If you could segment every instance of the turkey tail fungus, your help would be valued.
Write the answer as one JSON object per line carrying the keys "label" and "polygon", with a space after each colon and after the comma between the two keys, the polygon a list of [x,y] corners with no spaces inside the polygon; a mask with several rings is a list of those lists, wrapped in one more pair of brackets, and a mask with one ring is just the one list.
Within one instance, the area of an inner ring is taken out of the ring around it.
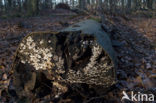
{"label": "turkey tail fungus", "polygon": [[[28,35],[23,39],[18,48],[16,54],[15,60],[13,64],[13,84],[15,88],[17,95],[21,96],[25,96],[35,92],[40,85],[42,85],[40,92],[36,92],[42,96],[47,95],[45,94],[52,91],[48,87],[53,87],[55,86],[59,88],[57,92],[65,93],[67,90],[67,88],[58,83],[69,84],[81,84],[81,83],[89,85],[99,85],[107,88],[115,84],[116,80],[116,74],[115,70],[117,66],[117,62],[116,58],[115,53],[112,46],[111,41],[107,33],[104,32],[101,27],[101,24],[95,21],[91,20],[85,20],[60,31],[61,32],[44,32],[32,33]],[[44,83],[44,85],[41,84]],[[44,93],[41,92],[44,91]]]}

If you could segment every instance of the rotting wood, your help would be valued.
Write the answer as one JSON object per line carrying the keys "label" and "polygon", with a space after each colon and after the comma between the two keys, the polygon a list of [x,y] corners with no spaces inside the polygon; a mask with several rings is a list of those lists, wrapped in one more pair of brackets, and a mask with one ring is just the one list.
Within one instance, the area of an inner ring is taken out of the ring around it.
{"label": "rotting wood", "polygon": [[[59,83],[72,84],[85,83],[89,85],[100,85],[104,87],[109,87],[116,83],[116,79],[115,70],[117,66],[117,62],[114,50],[113,50],[110,38],[102,29],[100,24],[95,21],[91,20],[85,20],[69,27],[59,32],[44,32],[32,33],[25,37],[20,44],[18,48],[13,66],[13,83],[15,88],[18,95],[23,96],[28,95],[38,87],[39,83],[45,81],[45,84],[49,86],[58,86],[53,84]],[[67,91],[66,87],[59,84],[58,95]],[[55,81],[52,84],[51,81]],[[30,84],[28,87],[28,83]]]}

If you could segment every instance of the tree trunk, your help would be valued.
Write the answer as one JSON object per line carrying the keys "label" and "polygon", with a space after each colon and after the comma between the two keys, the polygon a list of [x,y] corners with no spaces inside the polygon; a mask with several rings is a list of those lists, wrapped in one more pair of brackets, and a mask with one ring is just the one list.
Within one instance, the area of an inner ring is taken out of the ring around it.
{"label": "tree trunk", "polygon": [[134,8],[133,6],[134,11],[138,9],[138,0],[133,0]]}
{"label": "tree trunk", "polygon": [[22,8],[22,2],[21,4],[22,1],[21,0],[17,0],[18,7],[18,11],[21,12]]}
{"label": "tree trunk", "polygon": [[87,4],[90,5],[90,3],[91,5],[90,0],[87,0]]}
{"label": "tree trunk", "polygon": [[12,10],[12,0],[7,0],[7,4],[6,11],[8,11]]}
{"label": "tree trunk", "polygon": [[125,7],[124,4],[125,6],[125,1],[123,0],[121,2],[122,13],[125,14]]}
{"label": "tree trunk", "polygon": [[130,13],[131,11],[131,0],[128,0],[127,5],[127,13]]}
{"label": "tree trunk", "polygon": [[[115,53],[112,47],[111,41],[108,35],[102,29],[100,24],[95,21],[91,20],[85,20],[61,31],[57,33],[53,32],[49,33],[33,33],[24,38],[20,45],[16,55],[13,67],[14,74],[13,75],[13,83],[17,94],[21,96],[25,96],[32,92],[35,88],[36,83],[40,83],[41,82],[36,80],[43,77],[38,76],[38,73],[42,73],[49,81],[53,81],[53,83],[58,82],[66,84],[80,84],[82,83],[88,85],[98,87],[96,86],[101,86],[105,88],[112,86],[116,81],[115,68],[117,63]],[[40,85],[44,84],[45,80]]]}
{"label": "tree trunk", "polygon": [[109,4],[108,0],[105,0],[104,2],[106,11],[108,11],[109,8],[108,4]]}
{"label": "tree trunk", "polygon": [[28,15],[32,16],[33,15],[37,15],[39,10],[39,0],[28,0],[27,9],[28,7]]}
{"label": "tree trunk", "polygon": [[151,9],[152,11],[153,7],[153,0],[147,0],[147,5],[148,9]]}
{"label": "tree trunk", "polygon": [[102,8],[102,0],[98,0],[98,4],[99,8]]}
{"label": "tree trunk", "polygon": [[8,7],[10,7],[11,9],[12,4],[12,0],[8,0]]}
{"label": "tree trunk", "polygon": [[86,8],[86,0],[79,0],[79,8],[85,10]]}
{"label": "tree trunk", "polygon": [[112,5],[112,0],[109,0],[109,5],[110,13],[112,13],[112,8],[113,10]]}
{"label": "tree trunk", "polygon": [[3,11],[3,5],[2,0],[0,0],[0,12]]}

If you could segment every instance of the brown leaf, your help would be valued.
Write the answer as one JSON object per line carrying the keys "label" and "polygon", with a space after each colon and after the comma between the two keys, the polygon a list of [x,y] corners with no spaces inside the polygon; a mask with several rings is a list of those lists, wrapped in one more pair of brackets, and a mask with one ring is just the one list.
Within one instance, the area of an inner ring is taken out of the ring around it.
{"label": "brown leaf", "polygon": [[0,69],[4,69],[6,68],[2,65],[1,64]]}

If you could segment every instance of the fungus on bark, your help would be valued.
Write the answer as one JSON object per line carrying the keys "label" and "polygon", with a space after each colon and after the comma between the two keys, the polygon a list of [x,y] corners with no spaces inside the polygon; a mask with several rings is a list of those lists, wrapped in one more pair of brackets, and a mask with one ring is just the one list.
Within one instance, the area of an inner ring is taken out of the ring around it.
{"label": "fungus on bark", "polygon": [[[36,86],[39,81],[41,81],[36,78],[41,78],[39,74],[41,73],[45,75],[44,79],[52,81],[51,85],[54,86],[59,82],[67,84],[73,84],[84,83],[90,85],[100,85],[104,87],[108,87],[112,86],[115,82],[116,77],[115,74],[116,62],[117,64],[115,53],[112,46],[109,36],[101,28],[101,24],[91,20],[85,20],[63,30],[59,32],[37,33],[32,33],[23,39],[18,48],[14,63],[13,69],[14,73],[13,75],[14,79],[13,79],[17,94],[22,95],[24,91],[30,92],[35,90]],[[62,91],[67,91],[66,87],[60,86],[58,87],[63,87]]]}

